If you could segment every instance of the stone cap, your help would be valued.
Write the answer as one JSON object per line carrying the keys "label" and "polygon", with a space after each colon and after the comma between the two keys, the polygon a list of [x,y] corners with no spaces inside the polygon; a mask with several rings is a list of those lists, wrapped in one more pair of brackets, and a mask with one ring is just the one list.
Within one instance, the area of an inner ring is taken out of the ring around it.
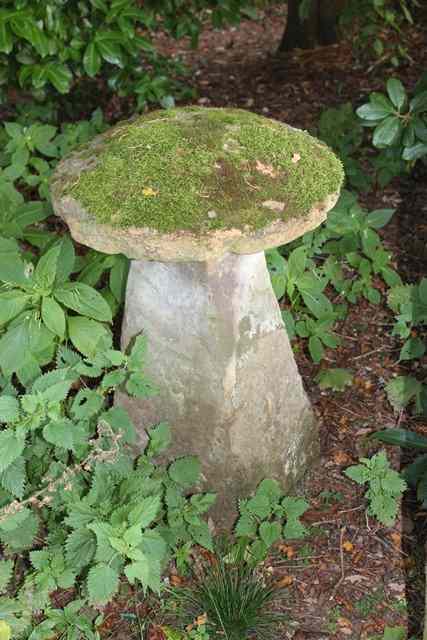
{"label": "stone cap", "polygon": [[278,122],[243,110],[192,107],[159,111],[119,124],[77,149],[58,164],[51,181],[51,194],[55,213],[66,220],[74,239],[105,253],[123,253],[130,258],[164,261],[201,261],[217,259],[227,252],[243,254],[257,252],[292,241],[320,224],[337,200],[344,176],[341,163],[328,147],[308,134]]}

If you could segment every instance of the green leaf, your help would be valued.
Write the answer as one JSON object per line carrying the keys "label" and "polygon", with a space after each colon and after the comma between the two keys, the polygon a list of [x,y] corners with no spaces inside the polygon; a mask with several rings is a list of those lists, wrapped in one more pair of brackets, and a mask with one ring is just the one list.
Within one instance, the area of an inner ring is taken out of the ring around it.
{"label": "green leaf", "polygon": [[89,601],[91,605],[103,605],[110,601],[113,595],[117,592],[119,584],[119,577],[117,572],[110,566],[104,563],[100,563],[92,567],[88,574],[87,581],[87,585],[89,597]]}
{"label": "green leaf", "polygon": [[287,520],[283,530],[283,536],[288,539],[293,539],[300,538],[306,535],[307,531],[306,527],[300,522],[299,518],[309,509],[310,505],[304,499],[291,497],[284,497],[281,504],[285,511]]}
{"label": "green leaf", "polygon": [[145,592],[147,588],[151,588],[153,591],[158,593],[160,590],[160,567],[159,563],[141,553],[141,556],[139,560],[125,567],[124,571],[126,576],[131,584],[133,584],[137,578],[142,584]]}
{"label": "green leaf", "polygon": [[53,293],[54,297],[65,306],[75,311],[80,314],[101,322],[111,322],[112,318],[111,309],[100,293],[93,288],[81,282],[70,282],[65,284],[60,288],[55,289]]}
{"label": "green leaf", "polygon": [[[8,584],[11,579],[13,571],[14,563],[12,560],[0,560],[0,593],[3,593],[6,589]],[[1,640],[1,632],[0,634],[0,640]],[[1,609],[0,614],[1,616]]]}
{"label": "green leaf", "polygon": [[168,473],[171,479],[178,484],[184,486],[190,486],[195,484],[199,480],[200,472],[200,461],[194,456],[187,456],[178,459],[169,466]]}
{"label": "green leaf", "polygon": [[406,94],[405,89],[402,83],[399,79],[395,78],[390,78],[387,83],[387,92],[391,101],[396,108],[400,111],[404,104],[406,99]]}
{"label": "green leaf", "polygon": [[426,346],[425,341],[417,337],[410,337],[404,344],[400,352],[399,357],[399,361],[412,360],[412,359],[421,358],[424,354],[426,350]]}
{"label": "green leaf", "polygon": [[122,255],[117,256],[114,264],[110,271],[109,280],[109,286],[117,302],[121,303],[124,299],[126,287],[129,268],[129,259]]}
{"label": "green leaf", "polygon": [[129,518],[129,522],[132,524],[138,524],[140,527],[145,528],[149,526],[155,519],[160,508],[160,498],[159,494],[154,496],[149,496],[140,500],[139,505],[130,511]]}
{"label": "green leaf", "polygon": [[87,46],[83,58],[83,65],[86,72],[90,77],[96,76],[99,72],[101,68],[102,62],[101,56],[96,46],[95,42],[90,42]]}
{"label": "green leaf", "polygon": [[407,634],[405,628],[400,626],[394,627],[388,627],[388,626],[384,628],[383,640],[405,640]]}
{"label": "green leaf", "polygon": [[191,504],[196,510],[198,514],[202,514],[209,510],[211,506],[215,503],[217,495],[216,493],[206,493],[204,494],[197,494],[192,496],[190,500]]}
{"label": "green leaf", "polygon": [[16,398],[12,396],[5,395],[0,397],[0,422],[8,423],[9,422],[14,422],[19,419],[20,413],[20,407],[19,402]]}
{"label": "green leaf", "polygon": [[381,148],[389,146],[393,144],[399,134],[402,130],[402,122],[396,117],[390,116],[379,125],[375,129],[372,142],[375,147]]}
{"label": "green leaf", "polygon": [[149,430],[149,445],[147,451],[147,455],[151,456],[155,456],[167,449],[171,442],[171,429],[167,423],[159,423],[157,426],[153,427]]}
{"label": "green leaf", "polygon": [[78,571],[90,564],[95,554],[96,548],[96,540],[93,532],[85,528],[74,530],[67,538],[65,544],[65,553],[68,566],[71,566]]}
{"label": "green leaf", "polygon": [[321,389],[325,389],[330,388],[335,391],[343,391],[346,386],[351,386],[353,381],[353,375],[348,369],[333,368],[335,369],[329,369],[321,370],[316,377],[316,379]]}
{"label": "green leaf", "polygon": [[392,428],[374,433],[371,437],[385,443],[402,447],[423,451],[427,451],[427,438],[416,433],[405,429]]}
{"label": "green leaf", "polygon": [[276,542],[281,538],[281,526],[279,522],[262,522],[259,531],[261,538],[267,547],[269,547]]}
{"label": "green leaf", "polygon": [[24,492],[27,476],[26,475],[26,465],[24,457],[21,456],[8,466],[6,470],[0,473],[0,484],[13,495],[19,499],[22,499]]}
{"label": "green leaf", "polygon": [[31,271],[21,258],[19,255],[15,255],[8,253],[0,253],[0,281],[14,285],[27,286],[32,282],[30,277]]}
{"label": "green leaf", "polygon": [[56,422],[54,421],[48,423],[43,430],[43,436],[45,440],[55,446],[64,448],[72,451],[74,447],[73,434],[73,421],[64,419]]}
{"label": "green leaf", "polygon": [[57,268],[58,259],[60,252],[60,246],[58,245],[48,250],[39,260],[34,272],[34,281],[46,291],[50,291],[55,281]]}
{"label": "green leaf", "polygon": [[363,105],[356,110],[356,114],[362,119],[371,121],[380,120],[389,116],[393,113],[393,109],[390,104],[390,110],[383,105],[369,103],[364,105]]}
{"label": "green leaf", "polygon": [[367,482],[369,478],[369,474],[368,470],[365,466],[361,465],[353,465],[344,470],[344,474],[348,477],[354,481],[359,484],[363,484]]}
{"label": "green leaf", "polygon": [[45,68],[45,72],[47,77],[55,88],[61,93],[64,94],[68,93],[70,89],[73,76],[70,70],[65,64],[57,63],[51,63]]}
{"label": "green leaf", "polygon": [[68,330],[70,339],[76,349],[86,356],[91,357],[96,353],[101,342],[107,341],[111,341],[111,337],[109,332],[103,325],[96,321],[91,319],[77,316],[68,318]]}
{"label": "green leaf", "polygon": [[420,394],[422,389],[422,383],[410,376],[398,376],[387,384],[385,388],[388,400],[395,410],[401,410]]}
{"label": "green leaf", "polygon": [[64,338],[66,327],[66,320],[64,312],[60,305],[51,297],[46,296],[42,298],[41,315],[43,322],[50,331],[61,338]]}
{"label": "green leaf", "polygon": [[212,536],[207,522],[200,520],[198,524],[188,525],[188,532],[194,541],[201,546],[208,550],[213,551],[213,547]]}
{"label": "green leaf", "polygon": [[0,640],[11,640],[12,636],[12,629],[10,625],[5,621],[4,620],[0,620]]}
{"label": "green leaf", "polygon": [[427,155],[427,143],[418,143],[410,147],[406,147],[403,151],[402,158],[407,161],[415,161]]}
{"label": "green leaf", "polygon": [[315,363],[319,363],[322,359],[324,355],[324,348],[320,339],[318,336],[310,336],[308,344],[310,355]]}
{"label": "green leaf", "polygon": [[25,444],[25,435],[21,432],[17,433],[10,429],[5,430],[0,432],[0,449],[1,453],[0,460],[0,472],[4,471],[13,462],[22,454]]}
{"label": "green leaf", "polygon": [[21,291],[14,289],[16,290],[6,291],[0,294],[0,326],[4,325],[17,316],[24,310],[28,303],[29,297]]}
{"label": "green leaf", "polygon": [[379,229],[383,227],[390,221],[392,217],[395,212],[395,209],[382,209],[380,210],[376,210],[369,213],[366,219],[368,225],[375,229]]}

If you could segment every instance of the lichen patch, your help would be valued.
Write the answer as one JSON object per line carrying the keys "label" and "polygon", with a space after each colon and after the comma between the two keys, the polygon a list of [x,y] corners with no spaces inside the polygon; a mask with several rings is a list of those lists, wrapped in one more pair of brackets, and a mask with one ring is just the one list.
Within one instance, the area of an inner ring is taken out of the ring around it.
{"label": "lichen patch", "polygon": [[77,200],[87,212],[101,222],[124,228],[148,228],[167,233],[182,230],[204,233],[212,229],[259,229],[278,219],[286,220],[307,215],[311,209],[340,188],[343,178],[342,164],[327,147],[306,133],[252,113],[236,109],[211,109],[191,107],[154,112],[129,122],[120,124],[78,152],[90,158],[90,164],[82,169],[77,181],[74,174],[60,186],[63,192]]}

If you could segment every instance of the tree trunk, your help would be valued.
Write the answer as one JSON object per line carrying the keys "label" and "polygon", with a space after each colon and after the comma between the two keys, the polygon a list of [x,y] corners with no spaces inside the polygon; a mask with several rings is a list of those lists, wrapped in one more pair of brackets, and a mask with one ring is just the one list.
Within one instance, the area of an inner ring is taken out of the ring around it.
{"label": "tree trunk", "polygon": [[301,21],[300,14],[300,10],[301,0],[288,0],[288,13],[285,31],[278,49],[279,53],[292,50],[296,48],[307,49],[313,48],[319,45],[329,45],[337,42],[337,19],[339,11],[343,4],[343,0],[312,0],[309,15],[307,19]]}

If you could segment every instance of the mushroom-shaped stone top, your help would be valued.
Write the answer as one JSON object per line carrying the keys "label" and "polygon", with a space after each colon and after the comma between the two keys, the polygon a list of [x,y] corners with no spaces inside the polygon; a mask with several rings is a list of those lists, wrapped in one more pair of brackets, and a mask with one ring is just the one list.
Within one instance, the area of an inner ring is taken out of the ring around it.
{"label": "mushroom-shaped stone top", "polygon": [[343,179],[342,164],[325,145],[306,133],[273,120],[243,110],[192,107],[159,111],[117,125],[76,150],[59,164],[53,176],[51,190],[55,212],[67,221],[75,240],[107,253],[123,253],[130,258],[164,261],[198,261],[216,259],[227,253],[253,253],[289,242],[319,225],[336,202]]}

